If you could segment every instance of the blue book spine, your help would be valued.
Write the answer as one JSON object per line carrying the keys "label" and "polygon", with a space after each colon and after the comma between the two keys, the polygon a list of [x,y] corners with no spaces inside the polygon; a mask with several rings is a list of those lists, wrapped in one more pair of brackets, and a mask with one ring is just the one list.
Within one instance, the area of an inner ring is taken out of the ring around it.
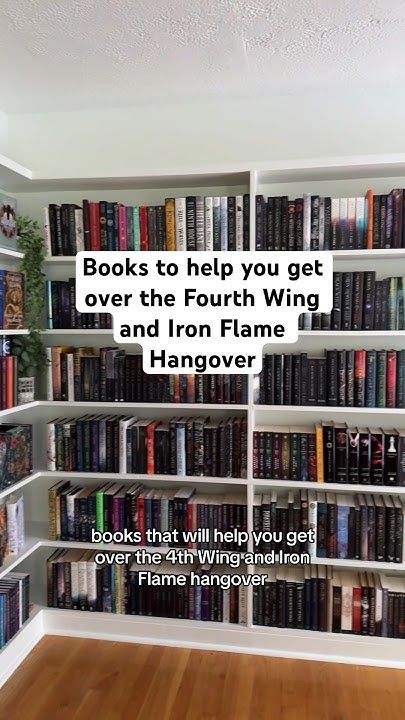
{"label": "blue book spine", "polygon": [[[49,280],[47,280],[46,283],[47,308],[47,329],[53,329],[53,323],[52,300],[52,282]],[[0,304],[3,305],[2,299]],[[3,297],[1,289],[1,297]]]}
{"label": "blue book spine", "polygon": [[140,224],[139,211],[139,207],[133,207],[133,223],[134,245],[134,250],[139,252],[140,248]]}
{"label": "blue book spine", "polygon": [[308,436],[305,434],[301,434],[300,437],[300,480],[306,483],[309,479],[308,470]]}
{"label": "blue book spine", "polygon": [[337,554],[339,559],[348,559],[348,550],[349,528],[349,512],[350,510],[348,506],[338,506],[337,511]]}

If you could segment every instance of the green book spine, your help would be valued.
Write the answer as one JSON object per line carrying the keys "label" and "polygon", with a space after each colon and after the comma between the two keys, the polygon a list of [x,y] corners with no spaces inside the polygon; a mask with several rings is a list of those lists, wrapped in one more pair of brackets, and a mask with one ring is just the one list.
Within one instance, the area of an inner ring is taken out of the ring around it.
{"label": "green book spine", "polygon": [[102,491],[96,493],[96,530],[100,532],[104,532],[104,495]]}
{"label": "green book spine", "polygon": [[134,245],[134,250],[139,252],[140,248],[140,228],[139,211],[139,207],[133,207],[133,223]]}
{"label": "green book spine", "polygon": [[389,296],[389,302],[388,313],[388,330],[392,331],[397,329],[397,303],[398,281],[398,277],[390,277]]}
{"label": "green book spine", "polygon": [[134,239],[133,216],[133,207],[126,207],[126,219],[127,241],[127,249],[131,251],[134,250]]}

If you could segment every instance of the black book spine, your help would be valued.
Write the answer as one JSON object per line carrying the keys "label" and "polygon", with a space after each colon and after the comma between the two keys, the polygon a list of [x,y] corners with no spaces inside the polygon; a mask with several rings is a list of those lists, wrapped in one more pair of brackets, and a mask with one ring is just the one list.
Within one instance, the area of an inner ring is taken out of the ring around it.
{"label": "black book spine", "polygon": [[315,251],[319,249],[319,196],[313,194],[311,197],[311,250]]}
{"label": "black book spine", "polygon": [[236,250],[236,196],[229,196],[227,205],[228,219],[228,250],[232,251]]}
{"label": "black book spine", "polygon": [[380,198],[380,248],[386,248],[386,228],[387,206],[387,195],[381,195]]}
{"label": "black book spine", "polygon": [[301,356],[296,354],[292,355],[292,392],[291,405],[301,405]]}
{"label": "black book spine", "polygon": [[197,249],[196,244],[196,200],[195,196],[186,196],[186,246],[188,251],[194,251]]}
{"label": "black book spine", "polygon": [[353,296],[353,273],[349,272],[343,273],[342,282],[342,330],[352,330],[352,318]]}
{"label": "black book spine", "polygon": [[295,200],[295,251],[303,251],[303,198],[299,198]]}
{"label": "black book spine", "polygon": [[288,245],[289,237],[289,221],[288,212],[289,214],[288,196],[282,196],[281,199],[281,250],[286,250],[290,249]]}
{"label": "black book spine", "polygon": [[282,198],[279,196],[274,198],[274,250],[282,250]]}
{"label": "black book spine", "polygon": [[256,223],[255,227],[256,231],[256,235],[255,242],[256,250],[265,250],[263,232],[263,218],[265,210],[265,201],[263,195],[256,195]]}
{"label": "black book spine", "polygon": [[320,406],[325,406],[327,403],[327,379],[326,358],[319,358],[317,361],[317,404]]}
{"label": "black book spine", "polygon": [[354,354],[354,350],[346,350],[346,404],[349,408],[354,406],[354,360],[355,356]]}
{"label": "black book spine", "polygon": [[317,386],[318,380],[318,373],[317,368],[318,360],[315,358],[308,358],[308,392],[306,400],[306,405],[317,405],[318,395],[318,390]]}
{"label": "black book spine", "polygon": [[363,321],[363,305],[364,283],[364,272],[353,272],[353,299],[352,318],[351,329],[358,331],[362,329]]}
{"label": "black book spine", "polygon": [[335,272],[333,275],[333,307],[331,317],[331,330],[342,330],[342,302],[343,280],[343,273],[339,272]]}
{"label": "black book spine", "polygon": [[346,402],[346,350],[338,350],[337,353],[337,363],[338,385],[338,406],[345,406]]}
{"label": "black book spine", "polygon": [[103,251],[109,250],[108,245],[107,220],[107,203],[104,201],[99,201],[99,214],[100,236],[100,249]]}
{"label": "black book spine", "polygon": [[373,249],[381,249],[381,242],[380,238],[381,232],[380,224],[381,212],[381,196],[374,194],[373,203]]}
{"label": "black book spine", "polygon": [[375,303],[375,284],[376,272],[369,271],[364,273],[363,311],[363,317],[362,330],[370,330],[374,329]]}
{"label": "black book spine", "polygon": [[274,355],[274,405],[284,405],[284,355]]}
{"label": "black book spine", "polygon": [[248,251],[250,247],[250,194],[244,194],[243,197],[243,250]]}
{"label": "black book spine", "polygon": [[288,405],[292,405],[292,354],[287,354],[284,359],[284,393],[283,404]]}
{"label": "black book spine", "polygon": [[287,249],[291,251],[291,250],[295,250],[295,201],[289,201],[288,204],[288,245]]}
{"label": "black book spine", "polygon": [[331,250],[331,197],[325,197],[324,200],[324,250]]}
{"label": "black book spine", "polygon": [[327,406],[336,406],[338,403],[338,358],[336,350],[328,350],[326,353],[326,364],[327,386]]}
{"label": "black book spine", "polygon": [[156,207],[156,243],[158,251],[166,251],[166,219],[165,206],[160,205]]}

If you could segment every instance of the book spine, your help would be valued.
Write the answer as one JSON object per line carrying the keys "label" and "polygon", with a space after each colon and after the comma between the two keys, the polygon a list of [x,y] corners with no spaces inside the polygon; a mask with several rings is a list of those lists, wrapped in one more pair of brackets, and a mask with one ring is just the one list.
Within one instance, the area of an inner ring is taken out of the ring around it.
{"label": "book spine", "polygon": [[179,251],[183,251],[189,249],[187,244],[186,223],[186,198],[175,198],[175,216],[176,238],[176,249]]}

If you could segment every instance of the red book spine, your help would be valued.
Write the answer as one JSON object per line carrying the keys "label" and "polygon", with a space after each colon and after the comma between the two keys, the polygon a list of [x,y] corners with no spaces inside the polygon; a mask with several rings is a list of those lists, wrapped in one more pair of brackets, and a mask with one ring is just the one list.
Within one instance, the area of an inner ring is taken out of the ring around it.
{"label": "red book spine", "polygon": [[141,545],[146,545],[146,539],[145,516],[145,505],[143,497],[137,497],[137,529],[141,534]]}
{"label": "red book spine", "polygon": [[367,206],[367,226],[366,233],[367,231],[366,237],[367,243],[366,241],[366,246],[368,250],[373,249],[373,206],[374,194],[372,190],[368,190],[366,194]]}
{"label": "red book spine", "polygon": [[386,387],[387,407],[392,408],[396,408],[396,397],[397,375],[397,355],[396,351],[392,350],[387,352],[387,366]]}
{"label": "red book spine", "polygon": [[127,230],[126,223],[127,225],[126,211],[126,207],[122,205],[119,205],[118,210],[118,215],[119,237],[119,251],[128,251],[127,238]]}
{"label": "red book spine", "polygon": [[187,376],[187,402],[191,403],[195,403],[195,376],[191,374],[190,374],[188,375]]}
{"label": "red book spine", "polygon": [[353,633],[360,634],[361,630],[361,588],[357,587],[353,587],[353,601],[352,624],[352,629]]}
{"label": "red book spine", "polygon": [[90,228],[90,249],[93,251],[97,251],[101,250],[100,229],[99,207],[98,203],[94,202],[89,202]]}
{"label": "red book spine", "polygon": [[355,394],[354,403],[356,407],[363,407],[365,404],[365,391],[366,369],[366,350],[359,350],[355,351],[354,366],[354,396]]}
{"label": "red book spine", "polygon": [[154,474],[155,470],[154,447],[154,435],[156,424],[154,421],[147,426],[147,474]]}
{"label": "red book spine", "polygon": [[140,248],[142,251],[146,251],[149,249],[148,234],[148,224],[147,207],[142,206],[139,208],[140,224]]}

